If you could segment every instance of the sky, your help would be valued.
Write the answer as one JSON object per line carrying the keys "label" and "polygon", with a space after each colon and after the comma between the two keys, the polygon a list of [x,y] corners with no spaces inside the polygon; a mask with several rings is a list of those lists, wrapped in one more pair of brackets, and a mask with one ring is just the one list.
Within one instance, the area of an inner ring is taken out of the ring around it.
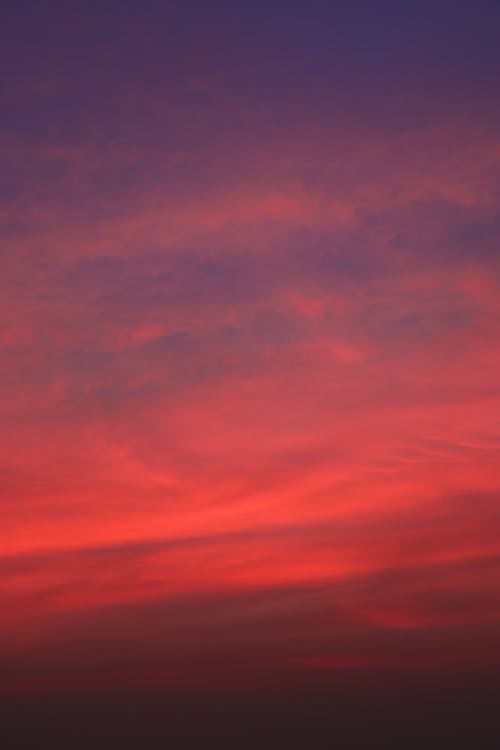
{"label": "sky", "polygon": [[[477,732],[500,678],[500,185],[500,10],[497,2],[340,2],[92,0],[81,4],[22,0],[4,4],[0,16],[0,693],[53,730],[55,695],[71,696],[72,712],[131,691],[143,702],[137,725],[161,734],[162,695],[175,703],[197,695],[197,714],[232,711],[234,696],[246,696],[234,731],[270,689],[284,717],[290,705],[304,735],[338,727],[325,706],[340,705],[347,734],[354,705],[366,713],[382,684],[387,725],[395,718],[388,704],[406,688],[405,721],[411,722],[432,685],[466,680],[443,723],[480,695],[470,727]],[[124,724],[91,710],[94,731]],[[321,718],[305,709],[320,694]],[[264,734],[273,722],[258,705]],[[428,713],[422,729],[436,739]]]}

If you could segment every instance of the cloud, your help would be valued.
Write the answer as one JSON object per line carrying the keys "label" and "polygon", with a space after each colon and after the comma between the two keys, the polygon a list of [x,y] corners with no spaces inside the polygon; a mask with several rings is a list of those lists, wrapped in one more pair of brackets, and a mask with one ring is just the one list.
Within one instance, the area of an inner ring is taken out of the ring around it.
{"label": "cloud", "polygon": [[[356,666],[481,665],[497,659],[498,492],[499,320],[498,258],[499,167],[498,112],[481,88],[463,82],[461,57],[450,37],[446,43],[455,56],[437,70],[432,60],[386,36],[342,47],[342,28],[353,28],[349,10],[333,26],[311,16],[302,32],[302,10],[283,18],[270,8],[267,26],[253,9],[232,8],[224,22],[197,33],[208,20],[204,11],[192,19],[169,5],[171,23],[152,28],[149,8],[140,24],[130,7],[116,21],[88,6],[78,22],[47,17],[68,31],[59,38],[38,36],[36,28],[10,53],[8,115],[0,136],[3,151],[0,302],[1,560],[7,615],[0,637],[11,675],[82,679],[88,663],[91,679],[173,666],[173,679],[193,680],[238,657],[246,670]],[[21,51],[36,41],[38,72],[27,77]],[[293,46],[294,54],[276,49],[273,38]]]}

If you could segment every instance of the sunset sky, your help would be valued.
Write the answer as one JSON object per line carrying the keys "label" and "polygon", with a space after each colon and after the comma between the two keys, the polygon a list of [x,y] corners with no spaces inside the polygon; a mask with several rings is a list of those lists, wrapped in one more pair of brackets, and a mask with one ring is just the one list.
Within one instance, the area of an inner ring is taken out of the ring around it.
{"label": "sunset sky", "polygon": [[400,675],[425,681],[453,674],[500,674],[500,7],[497,2],[300,1],[91,0],[79,3],[18,0],[0,12],[0,694],[17,698],[134,689],[158,696],[191,693],[212,700],[229,693],[318,684],[362,674]]}

